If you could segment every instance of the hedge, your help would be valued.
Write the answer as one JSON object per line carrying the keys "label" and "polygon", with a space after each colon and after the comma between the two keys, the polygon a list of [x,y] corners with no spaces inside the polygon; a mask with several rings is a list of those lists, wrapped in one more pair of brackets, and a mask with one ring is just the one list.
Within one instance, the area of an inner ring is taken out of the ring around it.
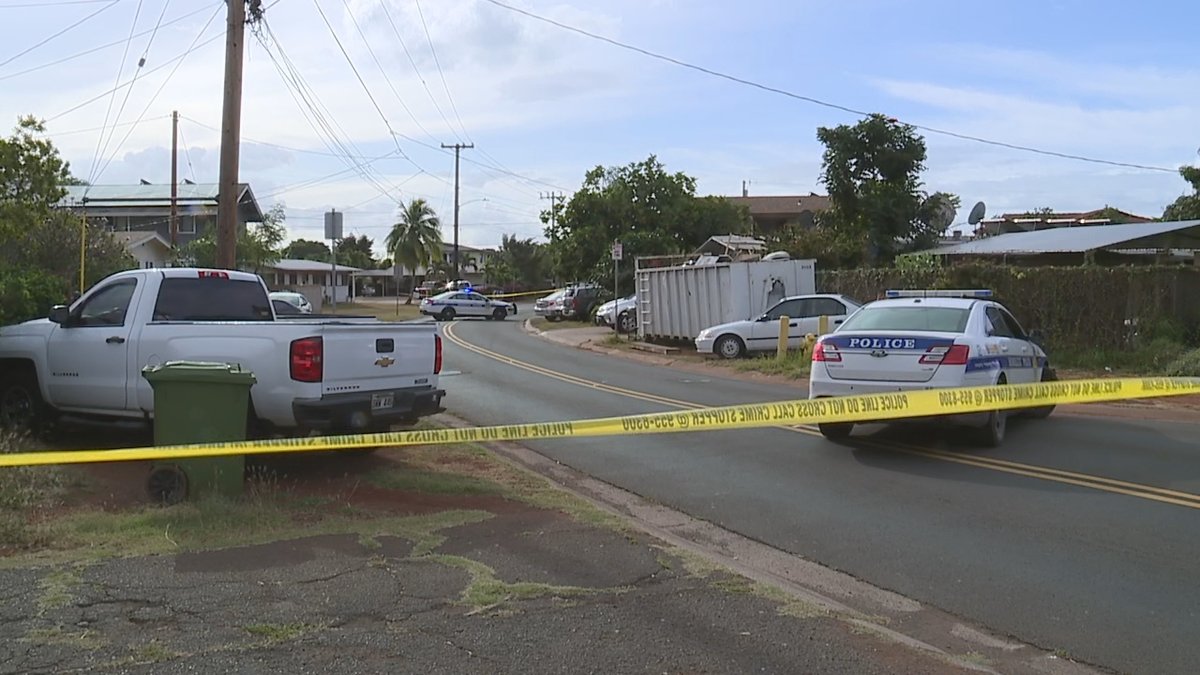
{"label": "hedge", "polygon": [[1026,330],[1040,329],[1055,347],[1078,349],[1119,349],[1132,347],[1139,339],[1164,338],[1195,345],[1200,325],[1200,270],[1182,267],[1019,267],[982,264],[969,264],[935,269],[864,269],[817,271],[817,286],[822,292],[839,293],[863,301],[878,299],[886,289],[990,289],[1015,315]]}

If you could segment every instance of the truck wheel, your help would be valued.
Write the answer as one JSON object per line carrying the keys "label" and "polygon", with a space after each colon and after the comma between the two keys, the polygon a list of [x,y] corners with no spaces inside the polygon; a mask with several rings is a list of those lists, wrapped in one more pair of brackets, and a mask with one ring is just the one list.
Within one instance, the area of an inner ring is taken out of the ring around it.
{"label": "truck wheel", "polygon": [[714,346],[714,351],[720,356],[726,359],[732,359],[739,358],[745,355],[746,349],[744,342],[738,336],[726,334],[721,336],[716,342]]}
{"label": "truck wheel", "polygon": [[188,492],[188,480],[185,472],[175,465],[162,465],[154,468],[148,477],[146,485],[148,494],[155,503],[166,505],[175,505],[186,499]]}
{"label": "truck wheel", "polygon": [[637,322],[636,317],[628,310],[620,315],[617,320],[618,332],[626,334],[630,334],[636,331],[637,327]]}
{"label": "truck wheel", "polygon": [[48,421],[48,411],[39,389],[36,377],[23,372],[17,372],[10,375],[0,376],[0,427],[18,430],[40,432]]}
{"label": "truck wheel", "polygon": [[504,308],[496,308],[493,313],[492,318],[497,321],[502,321],[506,319],[507,315],[507,310]]}
{"label": "truck wheel", "polygon": [[454,319],[456,314],[455,310],[451,307],[444,308],[439,315],[440,320],[445,321],[450,321]]}

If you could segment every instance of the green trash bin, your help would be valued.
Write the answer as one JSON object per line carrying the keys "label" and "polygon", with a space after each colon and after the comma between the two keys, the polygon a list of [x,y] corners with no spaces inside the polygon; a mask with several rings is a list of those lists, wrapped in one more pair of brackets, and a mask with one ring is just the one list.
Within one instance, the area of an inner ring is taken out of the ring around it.
{"label": "green trash bin", "polygon": [[[204,362],[171,361],[161,365],[144,367],[142,374],[154,391],[154,443],[159,446],[246,440],[250,391],[256,380],[253,374],[233,364]],[[155,501],[172,504],[190,497],[211,493],[233,496],[241,495],[245,468],[245,455],[156,460],[147,482],[148,492]]]}

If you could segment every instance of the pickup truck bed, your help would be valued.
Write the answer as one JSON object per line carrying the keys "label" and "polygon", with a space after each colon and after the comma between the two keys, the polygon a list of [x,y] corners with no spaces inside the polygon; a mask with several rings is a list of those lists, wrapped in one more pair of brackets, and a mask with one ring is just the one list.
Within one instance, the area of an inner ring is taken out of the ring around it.
{"label": "pickup truck bed", "polygon": [[286,433],[374,431],[441,411],[441,339],[434,323],[389,323],[355,318],[347,321],[301,318],[277,319],[268,298],[265,284],[255,275],[240,272],[173,268],[122,272],[99,282],[70,307],[55,307],[50,317],[0,329],[0,423],[25,414],[43,418],[60,414],[117,419],[153,419],[153,391],[141,374],[142,367],[178,360],[235,363],[254,373],[257,381],[251,391],[250,419],[263,428]]}

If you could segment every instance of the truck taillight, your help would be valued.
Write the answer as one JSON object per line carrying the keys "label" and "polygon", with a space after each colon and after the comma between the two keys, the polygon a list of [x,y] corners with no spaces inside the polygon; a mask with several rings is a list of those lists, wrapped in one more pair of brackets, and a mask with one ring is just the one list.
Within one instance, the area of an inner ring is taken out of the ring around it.
{"label": "truck taillight", "polygon": [[812,357],[812,362],[842,362],[842,357],[836,348],[826,349],[826,343],[818,341],[814,346]]}
{"label": "truck taillight", "polygon": [[440,374],[442,368],[443,358],[443,345],[441,335],[435,335],[435,349],[434,370],[434,374]]}
{"label": "truck taillight", "polygon": [[323,378],[323,342],[321,337],[309,337],[292,341],[290,347],[290,374],[292,379],[301,382],[320,382]]}
{"label": "truck taillight", "polygon": [[920,359],[920,363],[925,364],[952,365],[966,365],[969,357],[969,347],[966,345],[955,344],[948,347],[944,346],[934,347],[929,348],[926,354]]}

